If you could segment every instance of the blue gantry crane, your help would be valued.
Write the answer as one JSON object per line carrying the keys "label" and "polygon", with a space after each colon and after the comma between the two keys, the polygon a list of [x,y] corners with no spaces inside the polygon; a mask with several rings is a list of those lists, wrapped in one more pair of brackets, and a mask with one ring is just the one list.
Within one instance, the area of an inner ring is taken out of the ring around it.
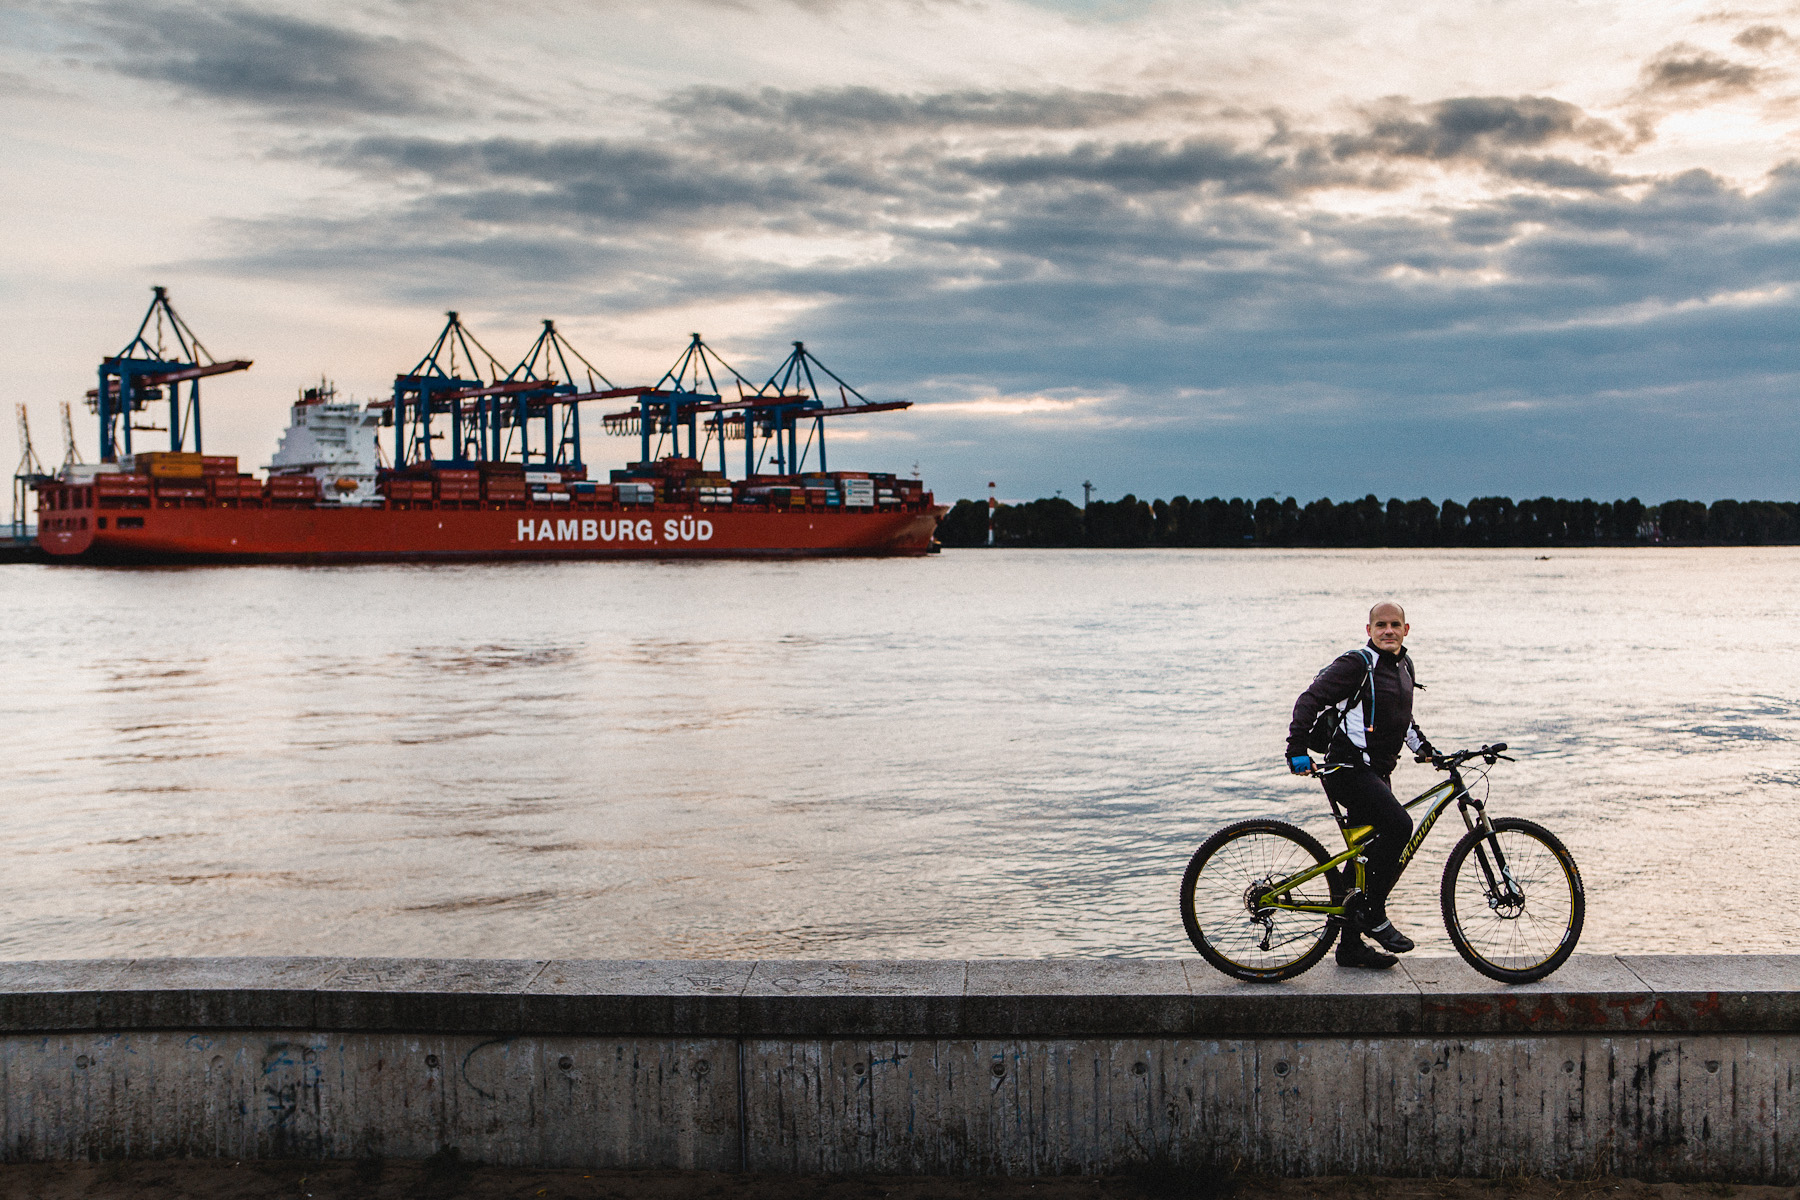
{"label": "blue gantry crane", "polygon": [[[717,442],[721,474],[725,469],[725,412],[734,406],[722,401],[718,380],[721,374],[736,382],[741,396],[744,388],[757,386],[718,355],[696,331],[673,365],[650,388],[620,389],[613,394],[636,396],[639,407],[603,417],[604,431],[616,436],[637,436],[640,440],[640,462],[647,464],[662,456],[662,436],[670,436],[669,455],[702,460],[710,446]],[[702,413],[715,414],[707,424],[706,444],[700,442],[698,416]],[[682,434],[686,434],[685,456]]]}
{"label": "blue gantry crane", "polygon": [[[166,397],[169,404],[169,450],[185,451],[191,435],[193,453],[203,451],[199,380],[207,377],[245,370],[252,365],[251,360],[216,361],[172,307],[165,287],[155,285],[150,306],[131,341],[117,354],[101,360],[96,388],[87,393],[88,406],[98,416],[100,461],[115,462],[120,453],[133,454],[133,432],[163,432],[162,427],[134,425],[134,415],[147,409],[150,403]],[[184,406],[180,384],[189,383],[187,399]]]}
{"label": "blue gantry crane", "polygon": [[[393,467],[462,458],[465,444],[463,422],[465,398],[489,387],[488,380],[499,381],[502,372],[497,360],[464,328],[457,311],[446,312],[447,322],[427,353],[410,371],[396,376],[389,411],[383,421],[393,424]],[[451,427],[447,435],[435,428],[435,418],[442,413],[449,415]],[[447,455],[437,455],[434,442],[447,438],[453,451]],[[483,380],[477,355],[486,362],[487,380]]]}
{"label": "blue gantry crane", "polygon": [[[519,386],[507,399],[510,413],[503,413],[501,396],[495,395],[489,402],[493,409],[488,425],[496,459],[506,457],[511,450],[510,439],[501,440],[502,428],[517,431],[519,460],[530,464],[534,457],[545,466],[574,467],[584,466],[581,446],[580,403],[621,394],[612,382],[562,336],[551,319],[544,319],[542,332],[520,363],[509,372],[502,384]],[[542,421],[541,447],[534,451],[531,445],[531,427]],[[574,382],[578,372],[584,379],[584,385]]]}
{"label": "blue gantry crane", "polygon": [[[741,440],[745,443],[744,469],[746,477],[760,473],[766,464],[776,476],[802,473],[816,441],[819,471],[828,471],[823,422],[827,416],[888,411],[910,407],[911,401],[873,402],[822,363],[800,342],[766,382],[757,385],[730,365],[695,332],[677,360],[652,389],[619,389],[615,394],[636,394],[638,408],[605,416],[603,425],[609,434],[640,437],[640,460],[646,464],[661,456],[663,434],[671,435],[670,454],[681,456],[686,432],[686,456],[701,461],[716,443],[720,473],[727,471],[726,441]],[[837,386],[840,402],[829,405],[819,397],[818,374]],[[720,394],[720,376],[736,384],[738,396],[727,399]],[[812,423],[804,446],[799,440],[799,425]],[[698,437],[703,417],[707,436],[704,446]]]}
{"label": "blue gantry crane", "polygon": [[[539,337],[518,364],[507,371],[464,326],[454,310],[431,348],[412,370],[397,377],[385,421],[394,424],[393,466],[514,460],[549,467],[582,467],[580,405],[586,401],[639,394],[650,389],[618,388],[559,333],[553,320],[544,319]],[[435,428],[439,415],[449,418],[448,433]],[[435,442],[448,441],[449,454],[437,454]],[[542,435],[534,446],[533,429],[541,427]]]}
{"label": "blue gantry crane", "polygon": [[[898,410],[910,407],[911,401],[874,402],[850,385],[806,349],[804,342],[796,340],[791,353],[758,391],[755,404],[743,414],[747,423],[754,420],[754,429],[747,427],[747,472],[753,473],[753,460],[748,452],[757,431],[763,434],[765,453],[773,442],[777,474],[801,473],[816,438],[819,472],[827,471],[824,418],[830,416]],[[822,399],[814,369],[838,386],[839,402],[833,406]],[[799,427],[802,422],[811,422],[805,446],[799,443]]]}

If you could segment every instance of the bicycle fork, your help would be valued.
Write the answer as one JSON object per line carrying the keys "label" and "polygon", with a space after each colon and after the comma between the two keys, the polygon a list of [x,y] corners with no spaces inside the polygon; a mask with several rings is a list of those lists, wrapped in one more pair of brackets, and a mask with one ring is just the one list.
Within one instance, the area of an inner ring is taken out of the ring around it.
{"label": "bicycle fork", "polygon": [[[1503,918],[1509,915],[1500,911],[1504,907],[1518,908],[1523,902],[1522,892],[1508,865],[1482,801],[1475,799],[1465,791],[1459,798],[1459,811],[1469,831],[1483,835],[1475,844],[1474,851],[1485,882],[1488,906]],[[1477,817],[1471,818],[1469,808],[1476,809]]]}

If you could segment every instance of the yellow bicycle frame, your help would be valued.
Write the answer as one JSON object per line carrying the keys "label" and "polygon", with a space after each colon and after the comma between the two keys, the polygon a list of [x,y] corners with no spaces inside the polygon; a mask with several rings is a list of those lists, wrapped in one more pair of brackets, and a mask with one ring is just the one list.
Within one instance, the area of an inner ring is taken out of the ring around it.
{"label": "yellow bicycle frame", "polygon": [[[1353,864],[1353,887],[1359,892],[1366,889],[1366,859],[1359,853],[1372,830],[1369,826],[1347,827],[1340,820],[1339,827],[1348,848],[1336,857],[1279,881],[1257,897],[1259,908],[1313,913],[1342,918],[1346,912],[1342,904],[1323,905],[1300,902],[1288,898],[1295,888],[1345,864]],[[1469,796],[1459,769],[1452,769],[1449,776],[1402,806],[1409,810],[1429,801],[1429,807],[1399,858],[1402,873],[1445,809],[1454,801],[1463,799],[1461,814],[1470,832],[1479,827],[1492,832],[1483,804]],[[1479,823],[1469,815],[1469,808],[1475,808],[1480,815]]]}

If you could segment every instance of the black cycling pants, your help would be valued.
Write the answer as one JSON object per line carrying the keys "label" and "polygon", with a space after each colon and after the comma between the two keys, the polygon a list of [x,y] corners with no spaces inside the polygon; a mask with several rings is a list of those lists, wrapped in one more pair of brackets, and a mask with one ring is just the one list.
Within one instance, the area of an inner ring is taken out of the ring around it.
{"label": "black cycling pants", "polygon": [[1413,829],[1411,816],[1393,795],[1387,778],[1364,765],[1324,775],[1322,782],[1329,797],[1346,811],[1351,826],[1373,825],[1375,832],[1365,845],[1368,914],[1376,925],[1386,920],[1385,902],[1400,873],[1400,857]]}

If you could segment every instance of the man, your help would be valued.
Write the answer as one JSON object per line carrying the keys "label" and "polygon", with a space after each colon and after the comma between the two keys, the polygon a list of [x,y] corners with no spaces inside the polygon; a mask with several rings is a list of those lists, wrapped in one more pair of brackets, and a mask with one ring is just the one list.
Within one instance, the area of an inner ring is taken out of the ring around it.
{"label": "man", "polygon": [[1411,817],[1393,795],[1389,780],[1403,744],[1423,758],[1436,754],[1412,718],[1414,667],[1403,645],[1410,628],[1401,605],[1388,601],[1376,604],[1368,614],[1366,649],[1345,653],[1322,670],[1296,702],[1287,740],[1287,755],[1292,773],[1303,774],[1314,768],[1306,741],[1322,711],[1340,705],[1343,711],[1324,754],[1326,763],[1347,765],[1320,778],[1330,799],[1346,811],[1350,826],[1373,825],[1375,833],[1365,844],[1367,892],[1350,903],[1336,954],[1339,966],[1386,969],[1398,960],[1362,941],[1365,934],[1389,952],[1404,953],[1415,944],[1389,922],[1384,905],[1399,874],[1401,855],[1413,829]]}

